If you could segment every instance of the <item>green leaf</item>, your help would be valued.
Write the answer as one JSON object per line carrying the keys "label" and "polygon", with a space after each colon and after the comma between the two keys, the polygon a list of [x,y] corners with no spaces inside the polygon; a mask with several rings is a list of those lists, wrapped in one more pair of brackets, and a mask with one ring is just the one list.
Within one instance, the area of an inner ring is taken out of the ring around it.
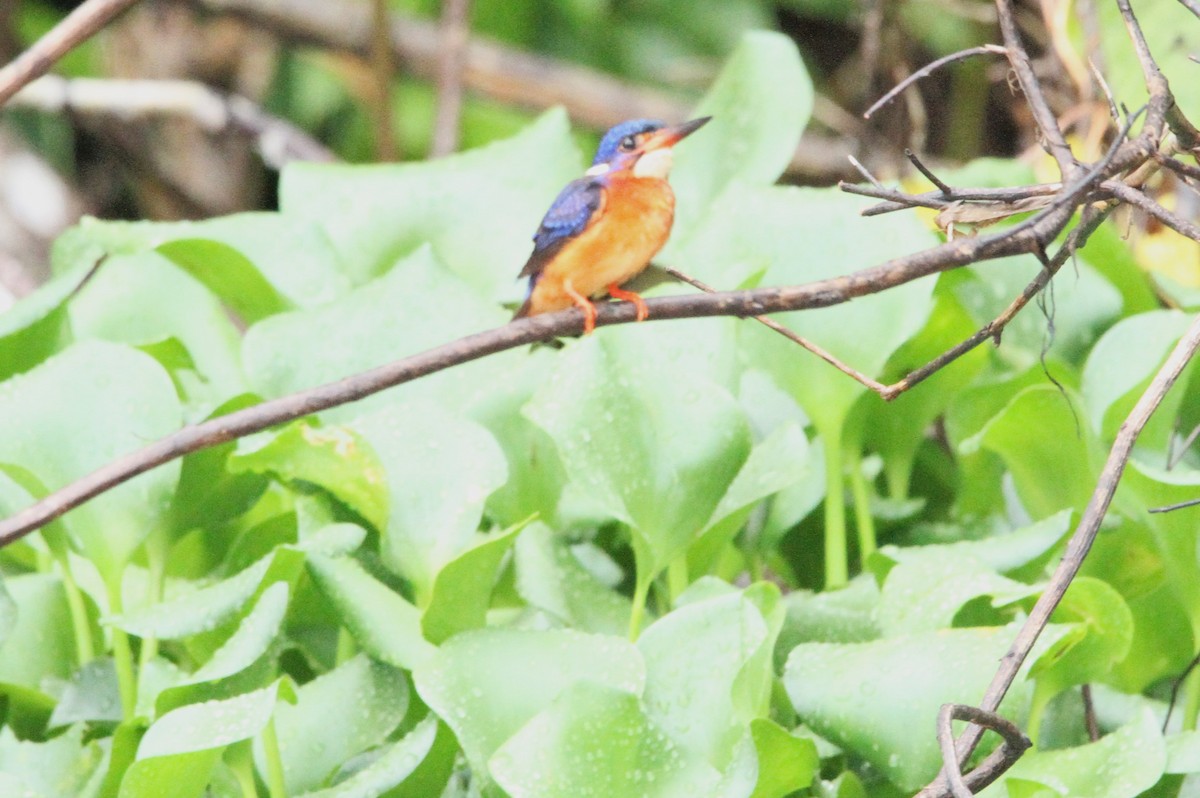
{"label": "green leaf", "polygon": [[[276,710],[276,725],[288,796],[323,786],[342,763],[385,740],[403,718],[408,706],[408,686],[403,674],[395,668],[359,655],[299,688],[295,705],[280,704]],[[264,751],[260,742],[255,745],[255,760],[260,774],[266,774]],[[432,744],[434,728],[428,728],[426,748]],[[410,763],[413,768],[420,760],[416,759]],[[408,757],[414,747],[410,742]]]}
{"label": "green leaf", "polygon": [[[467,284],[442,268],[428,247],[421,247],[395,266],[388,273],[329,304],[313,309],[281,314],[251,326],[243,341],[243,363],[256,391],[266,397],[275,397],[336,380],[504,323],[510,316],[492,303],[482,300]],[[521,353],[509,352],[430,375],[403,387],[322,414],[326,420],[347,420],[396,402],[400,398],[423,397],[446,409],[461,408],[486,395],[488,386],[504,378]]]}
{"label": "green leaf", "polygon": [[554,438],[571,480],[614,517],[632,526],[639,563],[639,580],[651,578],[688,547],[706,525],[720,499],[747,457],[750,449],[748,425],[736,401],[721,387],[638,345],[637,338],[625,331],[613,330],[620,335],[596,336],[573,345],[563,356],[549,380],[528,405],[525,412]]}
{"label": "green leaf", "polygon": [[71,338],[69,320],[64,306],[68,298],[82,286],[97,264],[94,260],[89,263],[80,263],[76,267],[56,276],[0,315],[0,380],[5,380],[15,374],[29,370],[63,347]]}
{"label": "green leaf", "polygon": [[223,749],[231,744],[254,737],[265,727],[275,709],[281,682],[276,682],[266,688],[223,700],[215,700],[181,707],[162,716],[149,728],[139,744],[135,762],[129,767],[121,784],[119,798],[199,798],[204,792],[209,776]]}
{"label": "green leaf", "polygon": [[48,729],[85,721],[119,723],[123,718],[118,682],[113,660],[107,657],[87,662],[74,674],[61,695],[48,723]]}
{"label": "green leaf", "polygon": [[[1200,91],[1195,82],[1195,64],[1188,57],[1200,50],[1200,34],[1195,27],[1196,19],[1181,3],[1147,3],[1136,8],[1138,22],[1158,68],[1170,82],[1170,88],[1182,114],[1194,120],[1200,112]],[[1109,65],[1105,72],[1116,100],[1131,109],[1136,109],[1148,101],[1148,92],[1143,76],[1140,59],[1128,33],[1119,8],[1115,5],[1096,9],[1101,48]]]}
{"label": "green leaf", "polygon": [[594,576],[578,559],[564,540],[543,524],[535,523],[524,530],[515,542],[516,590],[528,604],[550,614],[567,625],[582,631],[611,634],[624,634],[627,630],[631,607],[629,599],[613,590]]}
{"label": "green leaf", "polygon": [[343,781],[327,789],[304,793],[298,798],[374,798],[385,794],[415,773],[434,747],[438,724],[435,718],[428,717],[398,741],[387,746],[374,762]]}
{"label": "green leaf", "polygon": [[242,622],[237,630],[210,659],[187,679],[188,684],[223,679],[248,667],[266,653],[280,631],[288,607],[289,591],[286,583],[276,582],[265,589],[252,610]]}
{"label": "green leaf", "polygon": [[422,616],[422,628],[426,639],[435,644],[440,644],[453,635],[466,630],[483,627],[500,566],[524,525],[516,525],[479,541],[464,551],[439,570],[431,590],[429,603]]}
{"label": "green leaf", "polygon": [[[758,608],[737,592],[681,606],[649,625],[636,642],[646,661],[646,684],[644,700],[646,714],[684,750],[698,755],[718,769],[725,770],[749,720],[766,716],[772,672],[769,655],[775,639]],[[735,681],[747,671],[753,684],[750,690],[735,690]]]}
{"label": "green leaf", "polygon": [[372,447],[383,467],[384,484],[389,493],[391,510],[381,543],[381,557],[387,566],[413,583],[420,606],[428,603],[439,571],[473,544],[487,496],[506,480],[506,459],[494,439],[484,427],[428,406],[414,405],[394,405],[358,419],[351,425]]}
{"label": "green leaf", "polygon": [[49,574],[25,574],[4,578],[10,613],[13,603],[16,609],[15,620],[0,646],[0,682],[41,690],[44,680],[49,677],[68,678],[75,667],[77,659],[68,604],[61,580]]}
{"label": "green leaf", "polygon": [[486,761],[529,720],[547,707],[558,694],[577,682],[589,681],[637,696],[645,684],[645,670],[640,654],[627,640],[614,636],[585,634],[568,630],[521,630],[489,628],[465,632],[449,639],[413,672],[414,683],[422,699],[452,728],[469,761],[478,773],[486,773]]}
{"label": "green leaf", "polygon": [[290,425],[264,445],[247,451],[238,451],[228,458],[226,468],[233,474],[271,474],[284,481],[305,483],[320,486],[378,529],[385,529],[388,516],[388,497],[383,466],[373,450],[354,429],[343,426],[317,427],[303,420]]}
{"label": "green leaf", "polygon": [[712,121],[678,147],[671,182],[678,198],[675,240],[683,241],[700,223],[713,200],[734,181],[760,185],[772,185],[791,160],[811,112],[814,95],[811,81],[792,40],[783,34],[764,30],[745,32],[693,116],[712,116]]}
{"label": "green leaf", "polygon": [[815,745],[812,740],[792,735],[773,721],[765,718],[758,718],[751,721],[750,727],[758,760],[758,779],[752,798],[781,798],[811,785],[820,772],[820,762]]}
{"label": "green leaf", "polygon": [[999,780],[980,793],[981,798],[1005,798],[1012,795],[1014,783],[1027,782],[1046,786],[1056,795],[1077,795],[1092,798],[1132,798],[1143,794],[1158,782],[1167,764],[1167,754],[1163,739],[1151,714],[1145,713],[1132,722],[1094,743],[1073,748],[1050,751],[1035,751],[1027,753]]}
{"label": "green leaf", "polygon": [[85,726],[79,725],[46,742],[19,741],[8,727],[0,729],[0,794],[33,798],[78,798],[87,794],[97,772],[105,764],[101,744],[95,741],[83,743]]}
{"label": "green leaf", "polygon": [[960,556],[954,559],[926,557],[896,565],[888,574],[883,586],[878,611],[878,622],[883,636],[887,637],[911,633],[932,631],[949,627],[960,609],[971,600],[984,596],[993,597],[992,606],[999,606],[1037,595],[1039,589],[999,575],[982,563],[967,556]]}
{"label": "green leaf", "polygon": [[[0,383],[0,462],[24,468],[48,488],[58,488],[178,428],[181,410],[169,377],[151,357],[119,345],[81,341],[27,373]],[[108,491],[64,516],[63,522],[75,547],[92,561],[105,580],[112,581],[152,528],[163,522],[164,512],[179,474],[179,464],[174,461]]]}
{"label": "green leaf", "polygon": [[[862,756],[902,790],[913,790],[932,779],[942,764],[935,732],[936,715],[942,703],[974,703],[982,694],[1013,637],[1014,627],[941,630],[901,636],[870,642],[845,644],[805,643],[792,649],[782,679],[799,717],[817,733],[841,747]],[[1019,678],[1000,709],[1009,719],[1029,695],[1029,684]],[[1051,626],[1044,632],[1032,659],[1062,638],[1064,628]]]}
{"label": "green leaf", "polygon": [[319,164],[291,164],[282,173],[279,191],[280,207],[285,217],[319,227],[327,233],[353,283],[361,284],[389,270],[395,261],[428,243],[446,266],[488,299],[514,294],[516,275],[532,250],[529,241],[545,211],[564,184],[581,173],[579,154],[568,135],[566,115],[557,108],[511,139],[454,156],[431,161],[371,167]]}
{"label": "green leaf", "polygon": [[582,681],[566,689],[496,752],[487,765],[492,775],[512,798],[564,798],[586,794],[620,796],[637,795],[649,798],[682,798],[713,794],[721,776],[701,758],[679,747],[641,710],[637,696],[608,685]]}
{"label": "green leaf", "polygon": [[864,642],[880,637],[878,614],[880,592],[876,579],[864,574],[853,579],[843,588],[826,592],[795,591],[785,596],[786,619],[780,634],[778,652],[783,658],[797,644],[811,642],[848,643]]}
{"label": "green leaf", "polygon": [[426,660],[435,649],[422,638],[419,611],[405,599],[369,574],[355,561],[346,557],[329,557],[312,552],[307,559],[308,570],[318,587],[329,599],[341,615],[341,621],[367,653],[396,667],[411,670]]}
{"label": "green leaf", "polygon": [[69,305],[69,315],[77,339],[94,338],[141,347],[174,338],[184,346],[199,379],[190,385],[185,398],[205,413],[221,402],[246,390],[240,362],[240,335],[217,298],[202,285],[158,253],[148,252],[136,255],[108,257]]}

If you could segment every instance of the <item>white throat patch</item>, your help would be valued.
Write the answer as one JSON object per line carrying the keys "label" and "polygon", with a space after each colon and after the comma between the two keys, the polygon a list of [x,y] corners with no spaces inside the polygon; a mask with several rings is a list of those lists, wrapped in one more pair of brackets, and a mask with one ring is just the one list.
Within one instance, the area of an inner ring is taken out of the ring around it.
{"label": "white throat patch", "polygon": [[634,177],[643,178],[656,178],[665,179],[668,175],[673,164],[673,157],[671,148],[662,148],[650,152],[642,156],[635,164],[633,170]]}

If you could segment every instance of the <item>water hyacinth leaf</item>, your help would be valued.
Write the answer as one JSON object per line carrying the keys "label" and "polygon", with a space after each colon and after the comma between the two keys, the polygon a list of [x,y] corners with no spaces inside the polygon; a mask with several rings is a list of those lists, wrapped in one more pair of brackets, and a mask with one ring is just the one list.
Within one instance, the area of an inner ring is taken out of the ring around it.
{"label": "water hyacinth leaf", "polygon": [[458,632],[485,626],[488,609],[500,566],[524,525],[520,524],[479,540],[445,565],[438,572],[431,591],[429,603],[422,616],[422,628],[426,639],[437,645]]}
{"label": "water hyacinth leaf", "polygon": [[370,444],[383,468],[384,486],[389,493],[391,512],[383,532],[381,555],[386,566],[413,583],[420,606],[428,603],[438,572],[473,543],[487,497],[506,480],[506,459],[492,435],[482,426],[426,405],[395,405],[357,419],[351,427]]}
{"label": "water hyacinth leaf", "polygon": [[200,379],[191,384],[188,399],[207,412],[226,399],[244,392],[245,386],[240,361],[240,335],[217,298],[201,284],[160,254],[149,252],[136,255],[118,255],[109,257],[68,305],[71,324],[77,338],[94,338],[141,347],[173,338],[182,344]]}
{"label": "water hyacinth leaf", "polygon": [[227,459],[227,469],[234,474],[271,474],[284,481],[307,483],[322,487],[379,530],[385,529],[388,516],[388,496],[383,465],[368,443],[353,429],[343,426],[316,427],[303,420],[290,425],[266,444],[245,452],[238,451]]}
{"label": "water hyacinth leaf", "polygon": [[400,668],[411,670],[426,660],[435,649],[422,637],[420,613],[416,607],[369,574],[355,561],[346,557],[332,557],[311,553],[307,560],[308,570],[321,592],[329,599],[340,614],[344,623],[364,651],[376,658]]}
{"label": "water hyacinth leaf", "polygon": [[412,674],[419,695],[454,732],[467,758],[478,773],[486,773],[486,763],[501,745],[573,683],[588,681],[637,696],[645,685],[645,667],[638,650],[622,637],[586,634],[570,630],[521,630],[489,628],[465,632],[447,640]]}
{"label": "water hyacinth leaf", "polygon": [[[280,704],[276,710],[276,725],[287,793],[291,795],[325,786],[329,777],[348,759],[384,741],[403,718],[408,706],[408,686],[402,672],[384,663],[373,661],[364,655],[359,655],[297,689],[297,699],[294,705]],[[267,770],[262,746],[259,741],[254,748],[255,761],[259,771],[265,778]],[[433,732],[430,728],[427,746],[432,744]]]}
{"label": "water hyacinth leaf", "polygon": [[265,654],[279,633],[287,610],[289,595],[288,584],[281,582],[274,582],[262,593],[252,610],[241,623],[238,629],[207,662],[192,674],[187,681],[193,683],[218,680],[232,675],[249,666]]}
{"label": "water hyacinth leaf", "polygon": [[820,761],[816,747],[812,740],[793,735],[773,721],[766,718],[756,718],[749,723],[758,761],[758,778],[752,798],[781,798],[810,786],[820,771]]}
{"label": "water hyacinth leaf", "polygon": [[677,196],[676,239],[683,240],[702,219],[711,202],[733,181],[762,185],[772,185],[790,162],[813,107],[813,86],[794,43],[788,37],[770,30],[746,31],[693,116],[713,116],[711,121],[679,147],[671,180]]}
{"label": "water hyacinth leaf", "polygon": [[260,733],[272,716],[280,690],[280,681],[265,688],[231,698],[187,705],[167,713],[152,724],[138,746],[136,759],[130,766],[121,783],[119,798],[197,798],[202,795],[213,767],[227,746],[252,738]]}
{"label": "water hyacinth leaf", "polygon": [[117,676],[113,660],[105,657],[84,664],[72,677],[59,699],[48,723],[49,729],[86,721],[118,723],[123,719]]}
{"label": "water hyacinth leaf", "polygon": [[49,574],[23,574],[4,578],[8,606],[16,605],[15,619],[0,646],[0,682],[40,690],[46,678],[67,679],[75,668],[77,660],[69,607],[61,579]]}
{"label": "water hyacinth leaf", "polygon": [[[5,579],[0,576],[0,650],[2,650],[10,635],[16,627],[18,620],[18,609],[16,603],[5,585]],[[0,492],[3,492],[6,476],[0,471]],[[0,502],[0,507],[4,506]]]}
{"label": "water hyacinth leaf", "polygon": [[151,606],[137,609],[107,619],[108,623],[135,635],[166,640],[177,639],[213,630],[231,618],[257,591],[271,564],[272,556],[268,555],[235,575],[210,585]]}
{"label": "water hyacinth leaf", "polygon": [[772,671],[769,657],[758,656],[755,690],[735,690],[735,682],[762,651],[770,652],[775,639],[758,608],[737,592],[680,606],[648,626],[636,643],[646,662],[646,686],[643,698],[646,714],[684,750],[697,755],[719,770],[725,770],[750,719],[766,715]]}
{"label": "water hyacinth leaf", "polygon": [[[48,488],[58,488],[178,428],[181,420],[180,406],[172,383],[159,364],[149,356],[120,345],[91,341],[75,344],[26,373],[0,383],[0,462],[24,468]],[[112,581],[151,529],[162,523],[179,473],[179,462],[171,462],[113,488],[62,518],[74,546],[93,563],[106,581]]]}
{"label": "water hyacinth leaf", "polygon": [[[996,663],[1011,643],[1016,628],[1010,627],[941,630],[851,644],[807,643],[793,647],[784,670],[783,683],[801,720],[824,738],[863,757],[902,790],[914,790],[931,780],[942,764],[934,729],[938,709],[944,702],[967,703],[977,701],[995,671]],[[1028,699],[1030,684],[1020,677],[1000,707],[1007,718]],[[1053,625],[1044,632],[1031,660],[1061,639],[1065,629]],[[928,728],[928,735],[913,731]]]}
{"label": "water hyacinth leaf", "polygon": [[582,680],[562,691],[545,710],[535,716],[492,756],[487,766],[498,784],[513,798],[566,798],[588,793],[614,796],[638,795],[650,798],[685,798],[715,794],[721,775],[697,755],[680,748],[641,710],[637,696],[608,685]]}
{"label": "water hyacinth leaf", "polygon": [[631,607],[629,599],[613,590],[594,576],[572,552],[568,545],[544,524],[534,523],[524,530],[517,539],[515,549],[516,585],[519,595],[530,605],[550,614],[572,628],[588,632],[623,635],[627,630]]}
{"label": "water hyacinth leaf", "polygon": [[[420,247],[386,274],[320,308],[280,314],[253,325],[243,338],[243,364],[255,390],[265,397],[273,398],[349,376],[507,322],[510,314],[482,298],[459,278],[442,268],[428,247]],[[511,351],[433,374],[401,388],[366,398],[354,404],[324,412],[324,420],[347,420],[395,402],[400,398],[423,397],[450,410],[466,407],[486,393],[488,386],[504,379],[521,353]]]}
{"label": "water hyacinth leaf", "polygon": [[397,742],[389,744],[374,762],[348,778],[329,788],[300,794],[299,798],[373,798],[384,795],[392,796],[389,791],[404,782],[417,771],[434,747],[439,727],[435,718],[429,716]]}
{"label": "water hyacinth leaf", "polygon": [[329,236],[351,281],[358,286],[390,269],[395,261],[429,242],[441,261],[488,299],[515,294],[515,277],[532,249],[530,240],[543,214],[563,185],[583,172],[579,154],[569,135],[566,114],[556,108],[510,139],[464,153],[427,162],[371,167],[292,163],[283,172],[278,192],[283,216],[322,228]]}
{"label": "water hyacinth leaf", "polygon": [[[1089,430],[1078,427],[1071,408],[1079,406],[1077,395],[1044,384],[1026,388],[1013,397],[1004,408],[985,425],[975,438],[985,447],[1000,455],[1013,477],[1021,502],[1033,517],[1042,518],[1065,508],[1082,509],[1093,491],[1099,456],[1096,440]],[[1060,442],[1068,440],[1079,444],[1064,448]],[[963,442],[963,449],[974,445],[973,441]]]}
{"label": "water hyacinth leaf", "polygon": [[532,399],[525,412],[554,438],[571,480],[614,517],[632,526],[639,563],[639,580],[652,577],[685,550],[704,526],[750,452],[748,424],[736,401],[726,391],[648,350],[626,348],[621,342],[597,336],[570,347],[547,383]]}
{"label": "water hyacinth leaf", "polygon": [[[1180,86],[1176,100],[1182,112],[1193,119],[1200,110],[1200,90],[1189,78],[1194,75],[1194,63],[1188,57],[1200,48],[1200,34],[1195,29],[1195,18],[1183,4],[1164,3],[1138,8],[1137,17],[1148,47],[1161,71],[1171,84]],[[1146,83],[1141,80],[1141,61],[1137,49],[1128,37],[1119,7],[1097,9],[1101,49],[1112,73],[1111,88],[1114,97],[1119,97],[1132,109],[1147,102]]]}
{"label": "water hyacinth leaf", "polygon": [[73,268],[54,277],[0,315],[0,382],[15,374],[29,370],[66,345],[71,339],[69,319],[65,309],[65,302],[86,280],[98,263],[79,263]]}
{"label": "water hyacinth leaf", "polygon": [[1059,750],[1027,752],[996,782],[980,793],[981,798],[1006,798],[1013,795],[1012,787],[1023,782],[1043,786],[1056,795],[1077,795],[1092,798],[1132,798],[1143,794],[1158,782],[1167,765],[1167,753],[1163,738],[1152,715],[1145,713],[1130,723],[1091,744]]}
{"label": "water hyacinth leaf", "polygon": [[984,596],[992,597],[992,606],[1000,606],[1039,594],[1038,588],[1001,576],[979,561],[966,557],[948,559],[927,557],[897,565],[889,571],[883,584],[878,610],[878,621],[882,635],[886,637],[918,632],[926,632],[949,627],[960,609],[971,600]]}
{"label": "water hyacinth leaf", "polygon": [[780,632],[777,650],[778,665],[782,666],[783,660],[795,645],[809,642],[852,643],[873,640],[881,636],[878,617],[878,607],[881,597],[879,585],[870,575],[862,574],[850,581],[847,586],[837,590],[818,593],[800,590],[789,593],[783,600],[786,611],[785,621]]}
{"label": "water hyacinth leaf", "polygon": [[0,794],[17,797],[46,798],[77,798],[87,794],[95,781],[97,769],[104,764],[103,750],[97,741],[83,742],[85,726],[79,725],[45,742],[19,740],[10,728],[0,728]]}
{"label": "water hyacinth leaf", "polygon": [[[1081,390],[1092,429],[1106,438],[1112,436],[1174,345],[1186,330],[1191,320],[1188,314],[1172,310],[1157,310],[1122,319],[1103,334],[1095,344],[1084,367]],[[1165,446],[1184,395],[1183,391],[1170,391],[1139,437],[1140,445]]]}

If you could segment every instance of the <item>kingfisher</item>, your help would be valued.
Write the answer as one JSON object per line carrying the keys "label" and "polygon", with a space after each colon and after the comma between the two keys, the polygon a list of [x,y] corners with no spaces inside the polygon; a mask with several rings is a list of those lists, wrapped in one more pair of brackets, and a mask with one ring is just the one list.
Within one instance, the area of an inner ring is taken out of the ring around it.
{"label": "kingfisher", "polygon": [[706,116],[673,126],[647,119],[630,120],[612,127],[602,138],[590,169],[563,189],[545,215],[534,238],[534,249],[518,278],[528,278],[527,297],[514,319],[578,306],[585,315],[584,335],[593,332],[597,313],[592,299],[606,293],[616,299],[634,303],[638,321],[644,321],[649,311],[639,294],[619,287],[643,271],[666,242],[673,224],[675,199],[667,178],[672,165],[672,148],[712,119]]}

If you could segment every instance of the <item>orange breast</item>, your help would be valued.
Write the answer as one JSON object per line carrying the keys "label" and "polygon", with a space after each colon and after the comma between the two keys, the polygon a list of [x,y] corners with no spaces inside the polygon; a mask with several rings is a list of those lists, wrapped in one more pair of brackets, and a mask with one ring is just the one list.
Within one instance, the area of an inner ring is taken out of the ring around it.
{"label": "orange breast", "polygon": [[535,287],[531,300],[531,314],[544,313],[566,308],[573,304],[563,287],[568,280],[576,292],[593,298],[604,293],[608,285],[625,283],[643,270],[668,240],[674,216],[674,195],[666,180],[655,178],[635,178],[630,175],[612,175],[605,192],[605,203],[599,218],[588,229],[566,245],[546,267]]}

